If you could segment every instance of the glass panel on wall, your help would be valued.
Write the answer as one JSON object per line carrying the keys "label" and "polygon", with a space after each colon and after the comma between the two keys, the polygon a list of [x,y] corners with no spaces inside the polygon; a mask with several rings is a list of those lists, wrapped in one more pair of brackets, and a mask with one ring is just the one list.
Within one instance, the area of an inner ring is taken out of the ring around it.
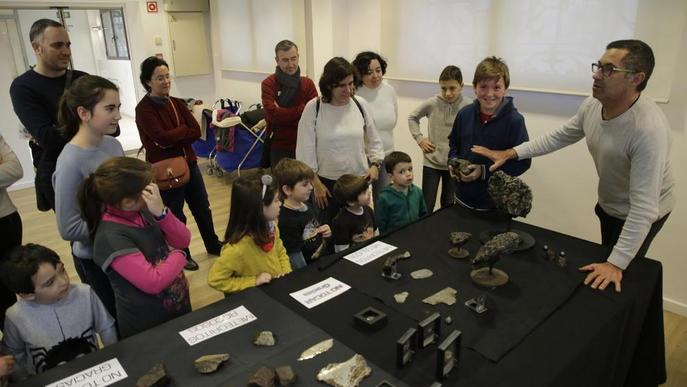
{"label": "glass panel on wall", "polygon": [[123,12],[122,9],[103,9],[100,11],[103,29],[106,51],[108,59],[129,59],[129,53],[126,35],[126,31]]}

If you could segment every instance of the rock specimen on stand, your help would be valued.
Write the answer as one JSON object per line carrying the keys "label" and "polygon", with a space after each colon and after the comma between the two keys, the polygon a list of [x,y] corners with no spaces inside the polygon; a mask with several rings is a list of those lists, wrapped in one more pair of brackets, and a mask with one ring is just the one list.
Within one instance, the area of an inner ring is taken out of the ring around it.
{"label": "rock specimen on stand", "polygon": [[272,387],[275,385],[275,381],[276,375],[274,369],[263,366],[262,365],[250,378],[247,384],[251,387]]}
{"label": "rock specimen on stand", "polygon": [[428,304],[432,305],[436,305],[440,303],[443,303],[447,305],[452,305],[456,303],[456,298],[457,290],[450,287],[446,287],[438,292],[422,300],[422,302]]}
{"label": "rock specimen on stand", "polygon": [[409,294],[409,292],[405,291],[400,293],[394,294],[394,298],[397,303],[404,303],[406,300]]}
{"label": "rock specimen on stand", "polygon": [[472,261],[472,265],[476,267],[491,266],[499,259],[502,254],[507,254],[512,252],[519,246],[520,238],[518,234],[514,232],[505,232],[495,236],[484,244],[478,251]]}
{"label": "rock specimen on stand", "polygon": [[276,345],[276,340],[272,332],[270,331],[262,331],[257,334],[256,335],[254,340],[253,343],[258,346],[272,346]]}
{"label": "rock specimen on stand", "polygon": [[450,243],[454,246],[448,252],[449,256],[454,258],[461,259],[467,258],[470,254],[468,250],[462,247],[467,241],[471,238],[472,234],[465,232],[451,232],[449,235],[449,239]]}
{"label": "rock specimen on stand", "polygon": [[215,372],[223,362],[227,361],[230,357],[228,353],[219,354],[205,355],[198,358],[194,361],[194,365],[196,369],[199,373],[206,374]]}
{"label": "rock specimen on stand", "polygon": [[495,204],[497,208],[512,217],[526,217],[532,208],[532,193],[530,187],[517,177],[510,176],[502,171],[497,171],[489,178],[488,185],[488,192]]}
{"label": "rock specimen on stand", "polygon": [[356,354],[345,362],[339,363],[332,363],[321,369],[317,375],[317,380],[335,387],[354,387],[359,385],[364,378],[371,374],[372,370],[367,364],[365,359],[362,355]]}
{"label": "rock specimen on stand", "polygon": [[431,277],[434,273],[430,270],[425,268],[424,269],[420,269],[412,272],[410,274],[413,279],[422,279]]}
{"label": "rock specimen on stand", "polygon": [[279,385],[282,386],[290,386],[294,384],[297,380],[297,376],[294,372],[291,366],[287,365],[275,368],[275,371]]}
{"label": "rock specimen on stand", "polygon": [[136,383],[136,387],[164,387],[168,385],[172,381],[167,374],[166,369],[163,363],[159,363],[154,366],[145,374],[138,379]]}
{"label": "rock specimen on stand", "polygon": [[451,232],[449,235],[449,239],[450,243],[454,246],[460,246],[465,243],[471,238],[472,234],[467,232]]}

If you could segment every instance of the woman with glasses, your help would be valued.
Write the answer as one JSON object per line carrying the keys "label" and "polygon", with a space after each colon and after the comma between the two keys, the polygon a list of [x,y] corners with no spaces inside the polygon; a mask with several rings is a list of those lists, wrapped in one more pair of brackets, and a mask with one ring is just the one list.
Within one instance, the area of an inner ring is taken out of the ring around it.
{"label": "woman with glasses", "polygon": [[342,57],[335,57],[326,63],[318,85],[322,94],[321,98],[311,100],[306,105],[299,123],[296,150],[296,158],[309,166],[316,173],[313,182],[316,206],[324,210],[321,219],[323,224],[329,224],[342,206],[332,196],[332,189],[337,179],[344,174],[351,174],[365,177],[372,182],[376,181],[380,174],[380,169],[384,156],[384,149],[368,104],[364,99],[355,96],[355,85],[359,75],[354,66]]}
{"label": "woman with glasses", "polygon": [[[383,80],[388,64],[378,53],[367,51],[358,54],[352,63],[360,75],[357,85],[356,95],[363,97],[367,101],[378,133],[383,145],[385,156],[394,151],[394,140],[393,131],[397,122],[398,110],[397,95],[393,87]],[[389,183],[389,179],[383,164],[382,165],[378,180],[373,183],[373,200],[376,205],[378,194]]]}
{"label": "woman with glasses", "polygon": [[[200,127],[183,100],[170,96],[171,80],[168,65],[163,59],[152,56],[142,62],[140,80],[147,92],[136,108],[136,122],[142,143],[146,151],[146,161],[153,163],[166,159],[182,156],[187,160],[190,177],[189,182],[183,186],[161,191],[163,202],[173,212],[175,216],[185,224],[186,220],[183,209],[186,201],[196,222],[207,252],[213,255],[219,255],[221,246],[215,231],[207,193],[200,170],[197,164],[197,158],[191,146],[194,141],[200,137]],[[198,266],[187,249],[185,249],[187,256],[186,270],[197,270]]]}

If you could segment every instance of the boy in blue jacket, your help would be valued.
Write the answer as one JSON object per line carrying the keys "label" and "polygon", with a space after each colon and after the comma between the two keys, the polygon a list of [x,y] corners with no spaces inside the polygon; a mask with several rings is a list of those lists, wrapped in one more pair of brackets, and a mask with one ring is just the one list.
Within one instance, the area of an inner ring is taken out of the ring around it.
{"label": "boy in blue jacket", "polygon": [[[492,163],[488,158],[474,153],[470,150],[475,144],[496,150],[509,149],[529,140],[524,118],[513,105],[513,97],[505,96],[510,83],[508,67],[502,59],[492,56],[485,59],[478,64],[473,79],[474,90],[476,98],[472,104],[465,107],[458,113],[449,138],[449,159],[464,159],[470,162],[471,173],[466,175],[449,167],[450,174],[456,179],[455,189],[457,202],[471,208],[485,210],[494,208],[494,204],[487,191],[487,184],[490,176],[489,167]],[[531,166],[531,159],[524,160],[509,160],[500,169],[511,176],[519,176]]]}

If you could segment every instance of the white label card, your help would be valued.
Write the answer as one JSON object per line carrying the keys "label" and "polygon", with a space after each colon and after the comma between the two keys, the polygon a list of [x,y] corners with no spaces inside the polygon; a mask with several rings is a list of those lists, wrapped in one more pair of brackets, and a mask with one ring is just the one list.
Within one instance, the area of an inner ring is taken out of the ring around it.
{"label": "white label card", "polygon": [[179,333],[190,346],[194,345],[221,334],[232,330],[253,321],[257,320],[257,317],[255,316],[243,306],[240,306],[223,314],[179,332]]}
{"label": "white label card", "polygon": [[332,277],[327,278],[327,279],[296,292],[290,293],[291,296],[309,309],[327,301],[341,294],[350,289],[350,286]]}
{"label": "white label card", "polygon": [[100,386],[107,386],[127,378],[127,374],[117,359],[118,358],[114,358],[77,373],[45,386],[48,387],[77,387]]}
{"label": "white label card", "polygon": [[396,249],[396,247],[392,245],[385,243],[381,241],[377,241],[365,247],[343,257],[347,260],[362,266],[392,251]]}

